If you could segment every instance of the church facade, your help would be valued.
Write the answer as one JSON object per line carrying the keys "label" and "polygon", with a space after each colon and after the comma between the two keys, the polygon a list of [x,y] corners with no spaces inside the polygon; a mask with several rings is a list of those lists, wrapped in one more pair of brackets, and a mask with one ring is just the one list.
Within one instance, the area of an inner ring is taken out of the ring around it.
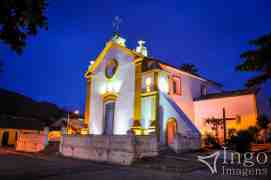
{"label": "church facade", "polygon": [[[233,116],[230,127],[240,129],[255,125],[259,110],[258,111],[257,100],[255,91],[243,91],[239,93],[233,92],[225,93],[220,84],[197,75],[192,74],[182,71],[175,67],[159,60],[148,56],[148,53],[143,41],[139,41],[138,47],[134,50],[128,49],[125,45],[125,39],[116,34],[111,40],[107,42],[105,47],[95,60],[91,62],[85,75],[87,82],[87,88],[86,105],[84,123],[88,129],[88,133],[99,135],[125,135],[131,133],[138,135],[145,135],[156,134],[160,144],[173,144],[177,136],[186,137],[199,137],[208,133],[213,133],[211,129],[205,122],[206,118],[218,117],[222,117],[222,109],[226,109],[226,116]],[[242,125],[238,126],[241,120]],[[239,106],[244,106],[241,108],[236,108]]]}

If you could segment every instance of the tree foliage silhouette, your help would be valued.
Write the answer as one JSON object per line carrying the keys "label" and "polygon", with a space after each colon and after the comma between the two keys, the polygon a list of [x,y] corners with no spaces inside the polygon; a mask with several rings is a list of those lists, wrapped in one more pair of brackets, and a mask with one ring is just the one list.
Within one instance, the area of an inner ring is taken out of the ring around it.
{"label": "tree foliage silhouette", "polygon": [[33,36],[37,34],[39,29],[48,29],[48,23],[47,18],[45,15],[47,9],[48,3],[47,5],[47,0],[0,0],[0,40],[9,46],[13,50],[18,54],[21,54],[26,45],[27,38],[30,36]]}
{"label": "tree foliage silhouette", "polygon": [[186,72],[196,75],[200,75],[198,73],[198,70],[194,64],[182,64],[179,69]]}
{"label": "tree foliage silhouette", "polygon": [[252,87],[256,85],[262,84],[271,78],[271,33],[270,33],[249,42],[249,44],[253,45],[255,48],[251,50],[249,50],[241,54],[241,58],[244,59],[244,62],[236,67],[237,71],[252,72],[256,72],[257,74],[256,76],[248,80],[246,84],[247,87]]}

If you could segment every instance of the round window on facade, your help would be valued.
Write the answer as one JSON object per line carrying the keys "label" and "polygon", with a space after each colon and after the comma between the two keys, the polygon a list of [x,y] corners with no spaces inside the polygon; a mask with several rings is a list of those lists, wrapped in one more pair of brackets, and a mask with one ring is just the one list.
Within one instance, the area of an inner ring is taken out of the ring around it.
{"label": "round window on facade", "polygon": [[112,59],[108,61],[106,65],[105,72],[106,77],[109,79],[110,79],[114,76],[116,72],[118,67],[118,62],[116,61],[118,60]]}

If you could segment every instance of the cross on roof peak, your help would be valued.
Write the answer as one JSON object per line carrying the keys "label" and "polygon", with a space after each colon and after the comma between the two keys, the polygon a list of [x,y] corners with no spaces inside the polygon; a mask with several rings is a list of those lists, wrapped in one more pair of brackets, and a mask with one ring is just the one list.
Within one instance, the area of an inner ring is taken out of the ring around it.
{"label": "cross on roof peak", "polygon": [[122,19],[118,16],[115,16],[112,22],[113,29],[115,34],[119,34],[120,24],[122,23]]}

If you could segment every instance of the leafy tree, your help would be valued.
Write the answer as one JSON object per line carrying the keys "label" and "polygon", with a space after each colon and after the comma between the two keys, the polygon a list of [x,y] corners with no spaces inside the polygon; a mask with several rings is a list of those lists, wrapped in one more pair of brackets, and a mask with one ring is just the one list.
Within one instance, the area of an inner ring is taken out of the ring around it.
{"label": "leafy tree", "polygon": [[264,115],[260,115],[257,119],[257,124],[259,127],[259,128],[263,129],[267,128],[267,126],[269,122],[268,118]]}
{"label": "leafy tree", "polygon": [[207,134],[205,138],[204,139],[204,144],[211,147],[211,148],[218,149],[221,147],[219,143],[218,142],[217,138],[210,134]]}
{"label": "leafy tree", "polygon": [[48,24],[47,19],[45,15],[47,7],[47,0],[0,0],[0,39],[5,43],[13,50],[18,54],[21,54],[23,50],[26,45],[26,41],[29,36],[33,36],[37,34],[38,29],[48,29]]}
{"label": "leafy tree", "polygon": [[246,86],[251,87],[260,84],[264,83],[266,81],[271,78],[271,33],[269,33],[255,40],[250,41],[249,44],[255,46],[255,49],[251,50],[249,50],[241,54],[241,58],[243,58],[244,62],[236,67],[237,70],[240,71],[252,72],[256,72],[259,74],[253,78],[249,79],[246,84]]}
{"label": "leafy tree", "polygon": [[242,130],[238,131],[236,135],[232,136],[230,139],[230,143],[234,145],[235,146],[235,150],[238,152],[243,153],[250,151],[251,145],[252,141],[253,143],[254,138],[252,133],[248,130]]}
{"label": "leafy tree", "polygon": [[194,64],[182,64],[179,69],[186,72],[196,75],[200,75],[198,73],[198,70]]}
{"label": "leafy tree", "polygon": [[205,120],[206,123],[210,125],[211,129],[215,132],[215,137],[218,141],[218,138],[219,128],[223,128],[223,119],[219,119],[212,117],[214,118],[209,118]]}

